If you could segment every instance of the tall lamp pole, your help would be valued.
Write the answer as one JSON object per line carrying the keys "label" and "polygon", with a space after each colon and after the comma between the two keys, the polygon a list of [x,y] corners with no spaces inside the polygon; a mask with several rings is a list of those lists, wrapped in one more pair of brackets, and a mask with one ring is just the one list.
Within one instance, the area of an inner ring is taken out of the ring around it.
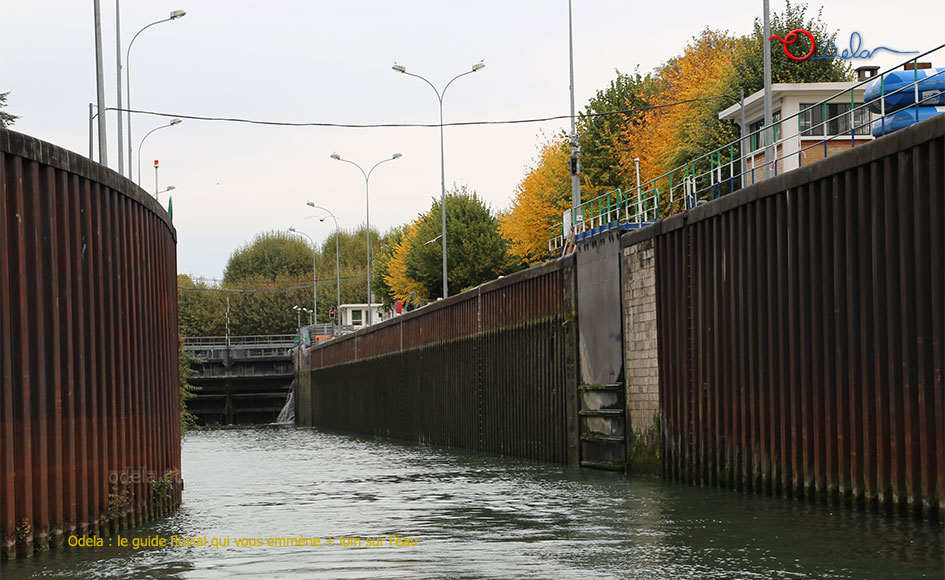
{"label": "tall lamp pole", "polygon": [[574,69],[573,52],[573,40],[571,0],[568,1],[569,16],[569,52],[570,86],[571,129],[570,142],[571,152],[569,169],[571,174],[572,192],[572,224],[576,225],[579,214],[578,210],[581,204],[580,179],[580,145],[576,130],[575,105]]}
{"label": "tall lamp pole", "polygon": [[[160,126],[153,129],[144,136],[139,143],[137,160],[138,168],[138,185],[140,185],[141,159],[141,151],[144,141],[153,133],[158,130],[174,126],[179,124],[183,121],[178,118],[174,118],[169,124]],[[155,191],[157,191],[157,183],[156,185]]]}
{"label": "tall lamp pole", "polygon": [[[339,242],[340,232],[339,223],[336,216],[329,210],[321,206],[315,205],[312,201],[307,201],[306,205],[326,212],[334,220],[335,226],[336,250],[336,302],[335,306],[336,312],[336,319],[339,312],[341,300],[340,293],[340,261]],[[319,219],[323,223],[327,216]],[[334,332],[334,322],[333,320],[333,334]]]}
{"label": "tall lamp pole", "polygon": [[[131,103],[130,80],[130,52],[134,42],[140,34],[149,28],[158,24],[179,19],[185,16],[186,12],[182,10],[175,10],[170,13],[168,18],[153,22],[140,29],[134,36],[128,46],[126,53],[125,65],[126,77],[126,92],[128,111],[128,120],[127,124],[128,128],[128,151],[129,179],[132,179],[131,170],[131,164],[133,156],[132,145]],[[140,182],[140,163],[138,179]]]}
{"label": "tall lamp pole", "polygon": [[290,227],[288,231],[302,235],[308,238],[312,242],[313,262],[313,310],[315,318],[314,320],[317,324],[317,287],[316,264],[316,259],[317,255],[316,248],[316,244],[314,240],[311,236],[292,227]]}
{"label": "tall lamp pole", "polygon": [[773,147],[774,135],[772,128],[773,123],[772,100],[772,92],[770,38],[769,0],[763,0],[763,72],[764,92],[763,96],[764,114],[764,124],[763,141],[765,145],[765,176],[769,177],[771,173],[770,167],[775,155],[775,151]]}
{"label": "tall lamp pole", "polygon": [[372,306],[371,283],[372,272],[371,255],[370,231],[369,210],[369,179],[374,170],[380,165],[386,162],[396,160],[403,156],[401,153],[394,153],[390,158],[382,160],[376,163],[369,171],[365,172],[361,166],[354,162],[343,158],[338,153],[333,153],[330,158],[352,164],[360,170],[365,179],[366,207],[366,236],[367,258],[367,301],[368,305],[367,322],[368,326],[372,324]]}
{"label": "tall lamp pole", "polygon": [[99,146],[99,163],[107,166],[107,160],[106,125],[104,113],[106,109],[104,85],[104,73],[102,39],[102,30],[100,8],[100,0],[94,0],[93,6],[94,14],[95,53],[96,67],[96,86],[97,102],[99,114],[98,120]]}
{"label": "tall lamp pole", "polygon": [[124,149],[123,137],[122,88],[121,89],[122,80],[121,76],[122,64],[120,56],[121,48],[120,29],[121,31],[120,8],[120,0],[115,0],[116,30],[116,59],[117,63],[116,67],[117,81],[116,85],[117,93],[117,141],[118,173],[124,176],[124,157],[123,153]]}
{"label": "tall lamp pole", "polygon": [[443,99],[446,91],[456,79],[478,71],[485,67],[484,63],[480,62],[472,65],[470,70],[456,76],[445,85],[441,92],[429,80],[419,75],[407,71],[405,65],[393,64],[392,69],[399,72],[422,80],[428,84],[435,92],[439,101],[441,165],[441,180],[442,248],[442,274],[443,280],[442,287],[443,298],[448,298],[447,255],[446,217],[445,182],[444,124],[443,119]]}

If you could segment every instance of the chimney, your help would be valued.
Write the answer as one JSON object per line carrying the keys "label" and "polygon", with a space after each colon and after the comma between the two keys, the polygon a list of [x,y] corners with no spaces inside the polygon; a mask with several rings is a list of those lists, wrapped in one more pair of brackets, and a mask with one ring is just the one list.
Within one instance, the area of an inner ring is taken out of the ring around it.
{"label": "chimney", "polygon": [[915,63],[915,61],[912,61],[905,64],[903,70],[908,71],[914,70],[916,68],[920,70],[925,69],[931,69],[931,62],[921,62]]}
{"label": "chimney", "polygon": [[863,81],[876,76],[879,70],[879,66],[862,66],[855,69],[855,72],[857,77],[857,81]]}

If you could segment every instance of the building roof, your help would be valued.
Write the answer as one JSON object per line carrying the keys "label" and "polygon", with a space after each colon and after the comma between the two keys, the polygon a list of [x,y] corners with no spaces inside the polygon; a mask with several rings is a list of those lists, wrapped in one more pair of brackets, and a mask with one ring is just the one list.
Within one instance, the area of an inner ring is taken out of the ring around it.
{"label": "building roof", "polygon": [[[799,95],[819,93],[818,97],[812,97],[820,101],[835,95],[839,98],[843,97],[842,93],[848,91],[858,83],[852,82],[821,82],[817,83],[778,83],[772,84],[772,101],[787,95]],[[761,90],[745,98],[744,102],[746,113],[746,119],[752,119],[757,116],[757,111],[763,108],[764,91]],[[740,103],[736,103],[720,112],[718,116],[722,120],[733,120],[737,122],[740,120]],[[856,96],[861,98],[865,88],[865,84],[861,84],[853,89]]]}

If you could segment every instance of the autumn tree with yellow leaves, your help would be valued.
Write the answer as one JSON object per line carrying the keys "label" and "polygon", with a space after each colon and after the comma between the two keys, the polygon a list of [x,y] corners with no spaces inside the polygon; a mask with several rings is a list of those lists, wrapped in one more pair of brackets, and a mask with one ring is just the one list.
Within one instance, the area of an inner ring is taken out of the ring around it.
{"label": "autumn tree with yellow leaves", "polygon": [[[702,157],[740,138],[738,125],[718,119],[718,112],[738,102],[740,89],[747,96],[761,89],[762,50],[765,43],[758,20],[752,33],[738,38],[725,31],[706,29],[688,43],[680,54],[647,75],[617,73],[617,78],[590,100],[578,123],[582,154],[582,202],[617,188],[628,191],[636,185],[636,157],[640,160],[641,183],[653,180],[695,159],[703,158],[693,166],[699,174],[708,170],[711,161]],[[564,137],[544,141],[535,165],[530,167],[514,193],[512,205],[500,218],[502,234],[510,241],[513,253],[531,262],[547,258],[548,227],[561,222],[562,211],[570,205],[570,177],[567,170],[568,146]],[[800,63],[789,60],[779,51],[772,51],[772,77],[774,82],[826,82],[850,80],[850,66],[837,59],[811,60]],[[836,34],[822,21],[819,11],[813,18],[806,16],[807,5],[788,2],[783,12],[771,14],[771,33],[785,37],[791,29],[802,28],[810,31],[819,39],[836,40]],[[668,209],[667,178],[658,182],[663,212]],[[715,162],[739,155],[734,148],[717,157]]]}
{"label": "autumn tree with yellow leaves", "polygon": [[528,262],[544,260],[548,253],[548,228],[561,221],[562,212],[571,205],[571,179],[568,166],[570,152],[568,142],[560,136],[546,140],[541,146],[537,160],[517,187],[510,208],[499,216],[499,226],[502,236],[509,241],[512,254]]}
{"label": "autumn tree with yellow leaves", "polygon": [[[521,261],[510,254],[508,241],[500,235],[497,220],[489,208],[475,192],[461,186],[448,191],[446,199],[447,245],[449,291],[452,295],[521,268]],[[377,264],[383,278],[381,286],[385,301],[410,300],[413,304],[442,297],[442,246],[438,241],[442,231],[440,199],[435,197],[430,208],[391,237],[400,236],[386,248]]]}
{"label": "autumn tree with yellow leaves", "polygon": [[626,171],[635,170],[635,157],[640,159],[641,181],[646,182],[706,152],[738,138],[738,133],[731,125],[718,122],[717,112],[732,102],[727,96],[729,71],[737,43],[736,39],[726,33],[706,29],[686,46],[682,55],[667,62],[653,75],[658,89],[650,98],[651,108],[639,123],[624,125],[623,136],[629,146],[621,154],[619,164]]}

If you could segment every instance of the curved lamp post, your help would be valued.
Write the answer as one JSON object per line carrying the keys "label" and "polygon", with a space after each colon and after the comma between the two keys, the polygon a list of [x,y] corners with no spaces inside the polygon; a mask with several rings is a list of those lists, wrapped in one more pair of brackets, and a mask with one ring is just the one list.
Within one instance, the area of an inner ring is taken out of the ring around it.
{"label": "curved lamp post", "polygon": [[485,67],[484,63],[480,62],[472,65],[470,70],[456,76],[445,85],[441,92],[429,80],[419,75],[407,71],[405,65],[393,64],[392,69],[403,74],[415,77],[424,81],[433,89],[437,96],[439,103],[440,125],[441,171],[441,186],[442,240],[442,256],[443,298],[448,298],[447,257],[446,218],[445,187],[444,135],[443,116],[443,99],[446,91],[453,82],[463,76],[477,72]]}
{"label": "curved lamp post", "polygon": [[315,321],[317,324],[317,288],[316,265],[316,258],[317,256],[315,240],[309,235],[294,228],[295,227],[290,227],[288,231],[302,235],[308,238],[312,242],[313,262],[313,310],[315,313]]}
{"label": "curved lamp post", "polygon": [[[130,85],[130,53],[133,43],[144,30],[161,23],[177,20],[185,16],[186,12],[182,10],[175,10],[170,13],[169,17],[164,19],[153,22],[140,29],[134,36],[128,46],[126,53],[125,65],[126,75],[126,92],[128,112],[128,150],[129,178],[132,179],[131,170],[131,165],[133,154],[132,147],[131,108]],[[138,180],[140,180],[140,163],[139,170]],[[119,111],[119,116],[121,115],[121,111]],[[121,150],[118,154],[121,155]]]}
{"label": "curved lamp post", "polygon": [[157,201],[159,194],[169,192],[174,190],[177,188],[173,185],[169,185],[168,187],[160,191],[156,192],[155,197]]}
{"label": "curved lamp post", "polygon": [[394,153],[391,158],[385,159],[374,164],[369,171],[365,172],[361,166],[354,162],[343,158],[338,153],[333,153],[330,158],[352,164],[361,171],[365,179],[366,205],[366,229],[367,263],[367,289],[368,293],[367,300],[368,305],[367,322],[368,326],[372,324],[372,307],[371,284],[372,268],[371,259],[370,236],[369,205],[369,179],[374,170],[380,165],[386,162],[395,160],[403,156],[399,153]]}
{"label": "curved lamp post", "polygon": [[340,293],[340,259],[339,244],[340,230],[338,221],[335,215],[329,209],[316,205],[310,201],[306,201],[307,206],[327,212],[328,216],[321,217],[319,221],[322,222],[329,216],[334,220],[335,226],[336,248],[336,315],[333,321],[333,332],[334,334],[335,322],[340,315],[340,304],[341,300]]}
{"label": "curved lamp post", "polygon": [[161,129],[166,128],[180,124],[183,120],[176,118],[171,120],[169,124],[160,126],[155,128],[150,131],[143,137],[139,143],[137,159],[138,171],[138,180],[136,183],[140,186],[140,172],[141,150],[144,142],[147,138],[149,136],[156,131]]}

